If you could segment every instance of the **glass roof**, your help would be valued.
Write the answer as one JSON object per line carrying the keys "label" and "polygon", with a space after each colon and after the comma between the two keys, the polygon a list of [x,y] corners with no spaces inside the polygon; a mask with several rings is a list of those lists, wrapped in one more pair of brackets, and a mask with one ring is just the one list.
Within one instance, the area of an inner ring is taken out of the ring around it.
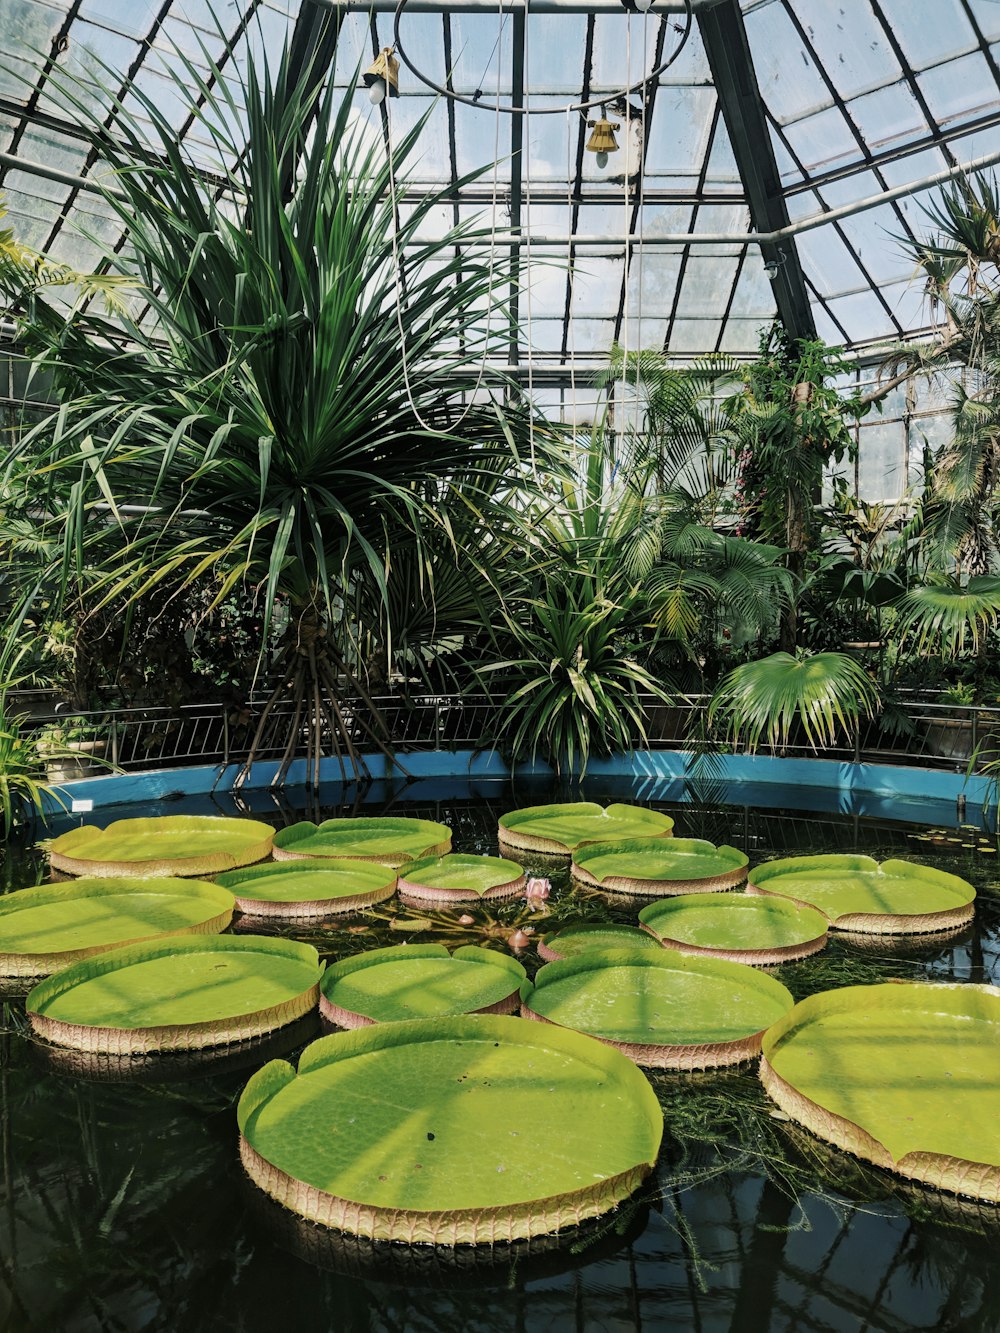
{"label": "glass roof", "polygon": [[[375,108],[363,89],[353,95],[358,134],[398,136],[427,110],[431,114],[403,193],[439,188],[480,167],[488,171],[458,191],[432,224],[443,230],[457,218],[491,211],[495,159],[498,227],[521,220],[525,276],[519,300],[521,338],[510,358],[550,388],[602,364],[612,343],[661,348],[680,361],[707,352],[754,353],[759,331],[779,310],[793,331],[860,348],[927,331],[931,316],[901,241],[925,229],[921,206],[928,177],[1000,152],[1000,2],[985,0],[695,0],[689,37],[671,64],[639,94],[619,96],[681,47],[685,18],[681,2],[656,0],[650,13],[628,13],[612,0],[538,0],[521,5],[419,0],[399,17],[399,34],[407,57],[429,80],[480,100],[476,107],[438,96],[402,64],[399,98]],[[20,241],[82,269],[127,243],[111,210],[90,187],[101,168],[51,95],[48,74],[54,60],[85,76],[102,65],[127,103],[132,84],[153,96],[200,168],[213,172],[213,146],[167,74],[184,56],[205,78],[273,52],[298,26],[317,25],[338,7],[329,0],[116,0],[0,0],[0,186]],[[394,4],[377,0],[378,13],[344,8],[332,78],[345,89],[394,36]],[[621,130],[606,165],[585,149],[587,116],[566,106],[602,97]],[[524,118],[493,113],[496,97],[526,106]],[[896,190],[902,193],[862,210],[855,206]],[[780,239],[758,243],[749,237],[780,229]],[[729,71],[717,89],[712,71]]]}

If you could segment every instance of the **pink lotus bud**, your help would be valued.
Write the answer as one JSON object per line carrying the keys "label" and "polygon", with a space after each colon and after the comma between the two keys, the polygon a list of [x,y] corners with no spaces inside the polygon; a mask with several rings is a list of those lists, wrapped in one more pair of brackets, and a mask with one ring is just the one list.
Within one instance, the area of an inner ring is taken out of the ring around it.
{"label": "pink lotus bud", "polygon": [[543,900],[549,897],[551,886],[550,880],[543,877],[531,877],[527,880],[524,898],[531,899]]}
{"label": "pink lotus bud", "polygon": [[463,914],[458,918],[458,922],[460,925],[467,926],[474,924],[474,918],[468,914]]}
{"label": "pink lotus bud", "polygon": [[524,949],[530,945],[530,938],[524,930],[519,929],[512,933],[508,940],[509,946],[515,951]]}

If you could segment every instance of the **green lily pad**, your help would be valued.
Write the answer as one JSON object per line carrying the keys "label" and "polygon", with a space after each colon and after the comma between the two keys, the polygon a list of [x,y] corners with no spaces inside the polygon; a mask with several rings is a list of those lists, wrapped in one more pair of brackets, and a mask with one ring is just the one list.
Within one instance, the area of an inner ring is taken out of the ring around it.
{"label": "green lily pad", "polygon": [[622,838],[664,838],[672,836],[675,821],[659,812],[631,805],[613,804],[605,808],[590,801],[522,808],[501,816],[499,820],[499,838],[502,850],[507,847],[559,855],[569,855],[584,842],[608,840]]}
{"label": "green lily pad", "polygon": [[301,860],[276,862],[241,869],[216,876],[217,882],[233,892],[240,911],[249,915],[304,918],[357,911],[391,897],[396,887],[396,872],[382,864],[365,861],[345,859],[323,863]]}
{"label": "green lily pad", "polygon": [[376,1025],[318,1040],[301,1055],[297,1074],[285,1061],[272,1061],[249,1080],[238,1107],[241,1158],[250,1177],[282,1205],[316,1222],[368,1238],[431,1244],[491,1244],[549,1234],[606,1212],[634,1191],[654,1165],[662,1135],[662,1112],[645,1077],[617,1052],[577,1033],[525,1023],[516,1018],[481,1015]]}
{"label": "green lily pad", "polygon": [[0,977],[39,977],[106,950],[164,935],[187,934],[218,934],[230,924],[235,903],[232,895],[223,888],[202,881],[171,878],[123,878],[112,880],[92,877],[65,884],[49,884],[18,891],[0,898]]}
{"label": "green lily pad", "polygon": [[442,904],[511,898],[522,893],[526,883],[522,866],[503,858],[452,853],[441,857],[429,857],[408,865],[397,886],[402,900]]}
{"label": "green lily pad", "polygon": [[728,889],[743,882],[747,877],[748,856],[729,845],[716,846],[707,840],[679,838],[664,839],[630,838],[613,842],[587,844],[575,853],[570,873],[581,882],[601,889],[636,895],[679,893]]}
{"label": "green lily pad", "polygon": [[430,821],[405,817],[363,817],[350,819],[330,819],[318,825],[304,821],[283,829],[275,836],[273,852],[275,860],[315,857],[358,859],[397,867],[413,861],[446,854],[451,848],[451,831],[444,825]]}
{"label": "green lily pad", "polygon": [[1000,1203],[1000,1083],[996,1077],[1000,1048],[1000,988],[938,983],[889,983],[838,989],[809,996],[766,1032],[760,1074],[769,1095],[792,1117],[823,1139],[881,1166],[931,1186]]}
{"label": "green lily pad", "polygon": [[902,860],[886,860],[881,866],[873,859],[864,855],[830,854],[774,860],[753,868],[748,879],[752,891],[788,897],[822,911],[835,929],[859,933],[904,934],[940,932],[972,920],[975,888],[961,878],[933,868]]}
{"label": "green lily pad", "polygon": [[648,905],[638,913],[641,924],[666,947],[679,949],[686,953],[703,954],[755,965],[766,965],[802,958],[821,950],[827,942],[829,921],[821,912],[784,898],[743,894],[700,893],[680,896]]}
{"label": "green lily pad", "polygon": [[405,945],[372,950],[329,966],[321,984],[320,1011],[327,1020],[347,1029],[377,1022],[435,1018],[477,1012],[507,1013],[516,1008],[518,989],[526,974],[523,967],[509,956],[478,946],[461,946],[452,954],[441,944]]}
{"label": "green lily pad", "polygon": [[546,935],[539,940],[537,952],[545,961],[554,961],[592,950],[618,950],[628,948],[651,949],[656,950],[662,946],[647,932],[625,925],[604,924],[572,926]]}
{"label": "green lily pad", "polygon": [[290,939],[250,936],[174,937],[106,952],[73,965],[37,984],[28,995],[26,1007],[34,1031],[53,1043],[99,1053],[144,1052],[154,1050],[188,1050],[246,1040],[289,1024],[316,1006],[321,967],[316,949]]}
{"label": "green lily pad", "polygon": [[51,867],[69,874],[107,877],[140,876],[187,876],[210,875],[263,860],[270,855],[275,829],[261,821],[225,817],[175,815],[118,820],[103,829],[87,824],[59,836],[48,845]]}
{"label": "green lily pad", "polygon": [[614,1045],[642,1065],[665,1068],[700,1069],[738,1063],[758,1054],[762,1032],[792,1007],[793,1000],[786,988],[773,978],[744,964],[664,950],[588,951],[541,967],[533,984],[527,981],[521,987],[522,1014],[591,1034]]}

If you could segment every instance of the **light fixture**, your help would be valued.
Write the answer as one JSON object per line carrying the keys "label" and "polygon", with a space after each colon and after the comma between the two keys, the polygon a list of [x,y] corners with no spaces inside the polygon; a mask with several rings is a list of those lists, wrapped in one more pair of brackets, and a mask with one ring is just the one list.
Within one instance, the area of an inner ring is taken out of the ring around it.
{"label": "light fixture", "polygon": [[655,0],[621,0],[622,5],[627,11],[632,12],[646,13],[650,11]]}
{"label": "light fixture", "polygon": [[764,262],[764,274],[768,279],[773,281],[776,277],[780,268],[787,261],[787,256],[781,248],[778,248],[772,257]]}
{"label": "light fixture", "polygon": [[392,48],[386,46],[379,54],[363,76],[363,80],[369,91],[369,100],[374,105],[379,105],[385,98],[387,87],[390,97],[399,97],[398,84],[399,63],[393,54]]}
{"label": "light fixture", "polygon": [[596,166],[602,169],[607,166],[609,152],[617,151],[619,147],[614,132],[620,128],[620,122],[611,122],[604,117],[602,108],[602,116],[596,120],[588,120],[587,124],[593,130],[586,144],[586,149],[596,154]]}

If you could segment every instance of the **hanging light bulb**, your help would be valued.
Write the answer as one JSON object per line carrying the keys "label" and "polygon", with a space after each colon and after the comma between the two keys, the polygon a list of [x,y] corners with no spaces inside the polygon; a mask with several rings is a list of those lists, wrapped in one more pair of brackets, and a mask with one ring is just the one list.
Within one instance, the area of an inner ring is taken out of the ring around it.
{"label": "hanging light bulb", "polygon": [[379,105],[384,99],[388,89],[389,97],[398,97],[398,79],[399,63],[392,53],[392,48],[386,47],[379,54],[363,76],[363,80],[369,91],[369,100],[374,105]]}
{"label": "hanging light bulb", "polygon": [[655,0],[634,0],[636,8],[639,12],[644,13],[649,12]]}
{"label": "hanging light bulb", "polygon": [[609,153],[617,151],[619,147],[614,132],[621,128],[618,122],[611,122],[604,117],[602,107],[602,116],[596,120],[591,120],[587,122],[592,132],[586,144],[586,150],[596,153],[596,166],[601,169],[607,166]]}

